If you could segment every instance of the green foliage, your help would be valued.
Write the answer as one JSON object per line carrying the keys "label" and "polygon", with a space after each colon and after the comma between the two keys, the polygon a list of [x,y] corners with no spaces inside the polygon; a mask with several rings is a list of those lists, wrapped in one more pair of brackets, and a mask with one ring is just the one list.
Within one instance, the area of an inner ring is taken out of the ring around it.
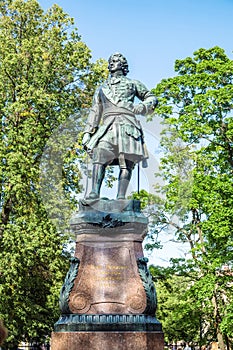
{"label": "green foliage", "polygon": [[[82,129],[83,118],[86,118],[80,111],[89,107],[95,87],[106,75],[106,63],[102,60],[92,64],[90,50],[81,40],[73,21],[59,6],[55,5],[45,13],[36,0],[0,1],[0,113],[1,117],[0,170],[1,185],[0,200],[0,284],[1,303],[0,308],[0,317],[4,319],[9,331],[9,336],[6,345],[9,349],[15,348],[20,340],[32,340],[43,341],[44,337],[50,333],[52,325],[58,316],[58,303],[59,291],[68,268],[67,255],[64,249],[69,237],[63,228],[58,232],[55,221],[50,221],[48,217],[48,209],[53,210],[49,214],[50,219],[62,217],[62,209],[58,197],[46,207],[43,198],[40,177],[47,173],[47,186],[56,190],[67,199],[69,210],[73,209],[72,191],[79,189],[80,172],[76,168],[77,157],[82,157],[83,153],[80,144],[81,135],[71,138],[76,144],[65,144],[61,151],[58,132],[57,144],[53,142],[53,147],[45,147],[52,134],[71,117],[76,120],[75,132],[79,133]],[[41,167],[41,163],[47,156],[46,168]],[[53,188],[53,181],[56,176],[60,178]],[[59,167],[55,169],[54,165],[59,163]],[[48,148],[54,153],[49,155]]]}
{"label": "green foliage", "polygon": [[164,130],[161,141],[164,151],[164,156],[161,161],[161,171],[165,184],[161,190],[164,199],[161,209],[163,215],[156,214],[157,225],[164,224],[166,228],[173,227],[178,241],[190,243],[190,261],[186,261],[182,268],[183,274],[190,264],[194,267],[196,274],[190,293],[195,297],[196,308],[201,307],[204,312],[202,320],[213,337],[217,337],[221,350],[229,342],[232,335],[232,324],[230,320],[232,301],[232,286],[231,282],[233,254],[232,246],[233,198],[233,124],[232,119],[233,97],[233,61],[227,57],[223,49],[216,47],[209,49],[198,49],[193,56],[175,62],[175,70],[177,75],[172,78],[162,80],[154,91],[159,98],[160,103],[157,112],[164,120]]}
{"label": "green foliage", "polygon": [[162,248],[159,239],[159,234],[164,228],[163,222],[164,218],[163,214],[161,210],[162,208],[161,204],[162,202],[159,196],[148,193],[147,191],[142,189],[138,192],[133,192],[130,198],[137,200],[140,200],[140,205],[143,212],[148,218],[148,231],[145,242],[145,249],[148,250],[158,249]]}
{"label": "green foliage", "polygon": [[201,308],[196,308],[195,300],[190,291],[192,284],[191,279],[174,273],[171,268],[164,268],[153,266],[151,266],[150,270],[156,282],[156,287],[158,299],[158,309],[156,315],[162,324],[166,342],[171,343],[174,341],[199,342],[200,323],[202,315]]}

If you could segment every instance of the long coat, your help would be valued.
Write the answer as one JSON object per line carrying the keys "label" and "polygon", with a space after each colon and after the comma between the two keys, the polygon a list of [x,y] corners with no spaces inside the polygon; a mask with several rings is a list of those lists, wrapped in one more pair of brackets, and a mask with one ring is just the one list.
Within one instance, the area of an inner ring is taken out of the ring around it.
{"label": "long coat", "polygon": [[143,106],[143,112],[139,114],[147,115],[152,113],[157,103],[156,97],[140,82],[136,80],[131,80],[124,76],[118,77],[109,77],[105,83],[97,89],[94,95],[92,107],[89,114],[85,131],[91,134],[91,138],[86,147],[89,153],[93,154],[93,149],[97,148],[100,141],[103,140],[118,146],[118,152],[116,158],[124,156],[129,159],[133,159],[134,163],[147,159],[148,155],[144,141],[143,132],[140,123],[137,119],[134,112],[134,101],[135,97],[139,99]]}

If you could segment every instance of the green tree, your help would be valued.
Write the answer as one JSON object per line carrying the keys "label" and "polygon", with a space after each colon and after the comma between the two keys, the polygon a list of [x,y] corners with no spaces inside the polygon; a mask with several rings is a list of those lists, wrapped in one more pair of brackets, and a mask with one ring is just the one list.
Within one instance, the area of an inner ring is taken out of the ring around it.
{"label": "green tree", "polygon": [[193,281],[192,274],[189,270],[190,275],[185,276],[176,272],[170,267],[165,268],[151,265],[150,270],[155,280],[158,299],[158,309],[156,313],[157,318],[162,322],[164,334],[165,334],[165,341],[170,344],[180,341],[198,343],[201,345],[200,336],[201,331],[200,326],[202,319],[202,311],[201,307],[197,308],[197,304],[191,292]]}
{"label": "green tree", "polygon": [[[81,39],[72,19],[56,4],[45,13],[36,0],[2,0],[0,4],[0,113],[1,117],[0,170],[1,185],[0,200],[0,292],[1,298],[0,317],[4,319],[9,331],[9,336],[6,345],[6,349],[16,349],[20,340],[36,340],[40,342],[50,333],[52,325],[58,316],[57,303],[60,289],[67,267],[67,262],[64,246],[68,239],[65,232],[58,232],[56,225],[49,219],[42,197],[40,175],[48,169],[41,169],[40,165],[46,144],[53,132],[71,116],[76,116],[76,132],[81,131],[82,123],[81,110],[89,107],[96,86],[106,74],[106,65],[103,61],[92,63],[90,50]],[[77,186],[81,174],[75,168],[77,155],[73,148],[78,148],[78,155],[82,157],[82,150],[78,145],[81,138],[77,136],[77,146],[67,145],[61,156],[62,178],[61,186],[69,202],[72,190]],[[54,216],[62,215],[62,209],[54,202]],[[56,159],[52,158],[51,162],[56,163]]]}
{"label": "green tree", "polygon": [[[232,248],[233,198],[233,122],[232,118],[233,96],[233,61],[225,54],[224,50],[218,47],[208,49],[198,49],[193,56],[175,62],[175,70],[177,75],[172,78],[162,80],[154,91],[159,98],[160,102],[157,112],[163,119],[165,129],[162,139],[162,144],[164,152],[161,162],[161,174],[164,178],[165,184],[161,190],[166,197],[160,201],[160,215],[156,215],[157,223],[165,228],[173,227],[178,241],[190,243],[190,259],[184,262],[183,271],[187,264],[191,264],[195,270],[196,276],[191,290],[198,304],[201,303],[202,309],[206,311],[202,320],[210,334],[212,338],[216,337],[222,350],[225,345],[229,348],[232,337],[232,268],[233,252]],[[181,269],[181,261],[176,268]]]}

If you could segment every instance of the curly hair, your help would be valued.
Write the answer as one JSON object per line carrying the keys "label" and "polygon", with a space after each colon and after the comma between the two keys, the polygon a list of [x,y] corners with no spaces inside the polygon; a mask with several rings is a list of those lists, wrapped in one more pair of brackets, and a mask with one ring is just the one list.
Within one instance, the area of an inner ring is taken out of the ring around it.
{"label": "curly hair", "polygon": [[108,61],[110,64],[110,62],[113,58],[114,57],[119,58],[117,59],[121,62],[122,66],[123,75],[126,76],[128,72],[129,72],[127,59],[120,53],[117,52],[113,54],[109,57]]}

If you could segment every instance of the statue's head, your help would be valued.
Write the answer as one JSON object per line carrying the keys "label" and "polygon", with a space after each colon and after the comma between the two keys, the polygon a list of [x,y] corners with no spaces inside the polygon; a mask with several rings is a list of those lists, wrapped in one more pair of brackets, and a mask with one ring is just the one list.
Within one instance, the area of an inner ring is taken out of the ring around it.
{"label": "statue's head", "polygon": [[123,74],[124,75],[126,76],[129,71],[128,67],[128,63],[126,59],[122,54],[117,52],[117,53],[112,54],[109,58],[108,62],[109,62],[108,68],[110,72],[114,72],[112,71],[118,69],[122,70]]}

